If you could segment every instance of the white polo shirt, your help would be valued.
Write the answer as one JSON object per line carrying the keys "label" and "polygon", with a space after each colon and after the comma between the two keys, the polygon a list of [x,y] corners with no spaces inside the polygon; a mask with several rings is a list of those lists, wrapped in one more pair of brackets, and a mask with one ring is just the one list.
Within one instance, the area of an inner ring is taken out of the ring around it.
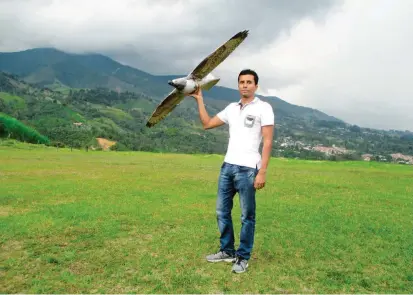
{"label": "white polo shirt", "polygon": [[231,103],[223,110],[216,115],[224,122],[229,125],[229,141],[226,155],[224,161],[228,163],[243,166],[261,169],[261,156],[259,152],[259,148],[262,138],[262,133],[261,126],[274,125],[274,115],[273,110],[270,104],[261,100],[256,96],[253,101],[241,107],[241,100],[238,102]]}

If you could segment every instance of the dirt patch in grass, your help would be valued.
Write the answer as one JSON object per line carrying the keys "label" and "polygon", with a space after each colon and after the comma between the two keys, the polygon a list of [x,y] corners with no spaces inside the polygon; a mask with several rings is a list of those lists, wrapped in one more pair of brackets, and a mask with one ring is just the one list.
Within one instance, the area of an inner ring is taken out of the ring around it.
{"label": "dirt patch in grass", "polygon": [[109,150],[110,147],[116,144],[116,142],[115,141],[111,141],[103,138],[96,138],[97,141],[100,146],[103,150]]}
{"label": "dirt patch in grass", "polygon": [[1,206],[0,209],[0,217],[7,217],[13,215],[25,214],[26,213],[32,211],[28,209],[19,208],[15,208],[11,206]]}

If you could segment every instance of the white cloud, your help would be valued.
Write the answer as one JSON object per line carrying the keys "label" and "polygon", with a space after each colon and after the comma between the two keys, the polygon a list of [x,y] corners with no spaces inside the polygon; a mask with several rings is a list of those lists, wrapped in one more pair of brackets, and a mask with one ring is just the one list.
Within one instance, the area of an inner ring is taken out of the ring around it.
{"label": "white cloud", "polygon": [[[271,65],[282,77],[285,72],[285,78],[299,76],[301,81],[287,85],[276,85],[268,92],[292,103],[316,108],[352,123],[368,127],[388,129],[404,129],[413,130],[413,90],[410,86],[413,77],[410,71],[413,66],[413,23],[410,17],[413,11],[410,1],[347,1],[340,11],[329,16],[324,24],[316,25],[310,20],[302,20],[292,31],[290,37],[280,38],[268,51],[260,54],[273,57]],[[269,69],[267,73],[275,72]]]}
{"label": "white cloud", "polygon": [[150,1],[126,0],[122,1],[112,0],[103,1],[97,0],[74,0],[70,1],[56,0],[29,0],[21,1],[2,0],[0,4],[0,51],[12,51],[41,46],[48,46],[75,52],[94,51],[105,53],[151,72],[160,73],[169,73],[174,70],[183,71],[196,65],[198,61],[234,34],[245,29],[250,29],[252,33],[249,38],[249,42],[244,46],[244,52],[254,50],[274,40],[282,29],[288,28],[301,18],[310,16],[315,19],[321,19],[324,13],[339,0],[280,0],[276,2],[269,0],[261,0],[259,3],[247,0],[230,0],[224,2],[220,0]]}
{"label": "white cloud", "polygon": [[93,51],[108,55],[114,59],[154,74],[186,74],[204,57],[238,31],[250,28],[250,37],[214,72],[222,78],[220,85],[236,88],[236,76],[242,68],[254,68],[260,76],[260,92],[275,95],[289,102],[319,109],[353,124],[376,128],[413,129],[413,93],[410,87],[413,45],[413,23],[411,18],[413,6],[409,0],[388,1],[382,0],[348,0],[344,2],[324,0],[303,1],[297,0],[225,1],[216,0],[158,1],[36,0],[0,0],[0,51],[14,51],[37,47],[51,47],[74,52]]}

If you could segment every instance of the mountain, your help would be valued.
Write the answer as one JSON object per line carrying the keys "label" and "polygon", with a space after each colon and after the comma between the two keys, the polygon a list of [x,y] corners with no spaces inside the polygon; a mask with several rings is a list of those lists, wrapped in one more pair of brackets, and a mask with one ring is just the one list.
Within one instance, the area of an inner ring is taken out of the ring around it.
{"label": "mountain", "polygon": [[[151,74],[123,65],[105,56],[98,54],[70,54],[51,48],[38,48],[19,52],[5,53],[0,53],[0,71],[3,71],[21,76],[25,81],[40,86],[65,86],[75,88],[86,88],[107,87],[113,89],[118,87],[122,90],[146,92],[156,96],[161,96],[169,89],[164,85],[159,85]],[[152,86],[152,82],[156,84]]]}
{"label": "mountain", "polygon": [[[51,48],[39,48],[19,52],[7,53],[0,53],[0,112],[13,117],[26,126],[33,128],[51,140],[52,144],[80,147],[88,146],[98,138],[105,138],[117,142],[115,149],[194,153],[225,153],[228,136],[228,126],[206,131],[201,126],[195,101],[190,98],[184,100],[168,117],[151,129],[145,127],[146,122],[160,100],[173,89],[166,82],[181,75],[157,76],[119,63],[105,56],[98,54],[71,54]],[[406,131],[383,131],[351,125],[317,110],[290,104],[277,97],[259,97],[268,102],[274,107],[276,122],[272,155],[316,159],[346,154],[351,158],[360,158],[362,153],[372,154],[368,158],[390,159],[392,153],[413,154],[413,133]],[[239,100],[238,90],[217,86],[204,93],[207,111],[212,116],[221,110],[230,102]]]}
{"label": "mountain", "polygon": [[[0,53],[0,71],[18,75],[25,81],[41,87],[47,87],[54,89],[63,87],[78,88],[93,88],[102,87],[119,91],[128,91],[145,94],[159,101],[172,89],[166,82],[180,75],[157,76],[129,66],[123,65],[105,56],[98,54],[75,54],[63,52],[52,48],[37,48],[18,52]],[[290,104],[277,97],[266,97],[257,95],[272,105],[275,111],[277,119],[291,118],[303,120],[322,120],[340,122],[342,121],[317,110]],[[204,93],[205,99],[214,102],[216,106],[222,108],[230,102],[239,100],[239,94],[237,90],[219,86],[216,86]]]}
{"label": "mountain", "polygon": [[[152,128],[148,128],[144,125],[159,101],[141,93],[129,92],[118,92],[105,88],[83,89],[67,89],[51,90],[26,83],[18,76],[0,72],[0,136],[16,138],[16,134],[8,135],[1,123],[2,119],[12,117],[23,125],[33,129],[49,139],[52,145],[61,146],[67,146],[79,148],[96,145],[96,138],[102,138],[117,142],[115,148],[119,150],[136,150],[158,152],[202,153],[224,153],[226,148],[227,134],[227,127],[205,132],[197,119],[195,100],[186,100],[160,124]],[[213,112],[219,111],[212,106],[207,106],[208,111]]]}
{"label": "mountain", "polygon": [[[82,89],[66,88],[51,90],[26,83],[21,77],[0,72],[0,137],[24,138],[25,134],[10,134],[9,129],[18,130],[11,125],[27,126],[19,130],[35,130],[31,134],[37,133],[50,139],[50,144],[57,146],[86,147],[96,146],[96,139],[106,139],[116,142],[114,149],[121,150],[136,150],[158,152],[201,153],[225,154],[228,137],[228,125],[204,131],[200,123],[195,101],[191,99],[185,100],[166,118],[152,128],[145,128],[146,122],[159,101],[142,93],[130,92],[119,92],[105,88]],[[301,117],[285,116],[277,120],[272,155],[277,156],[312,159],[361,159],[362,153],[369,153],[368,157],[382,161],[396,158],[404,154],[413,154],[413,133],[398,131],[383,131],[363,128],[338,121],[317,120]],[[206,105],[209,114],[217,113],[221,108],[222,100],[209,99]],[[19,121],[13,121],[10,117],[14,118]],[[2,121],[9,125],[2,125]]]}

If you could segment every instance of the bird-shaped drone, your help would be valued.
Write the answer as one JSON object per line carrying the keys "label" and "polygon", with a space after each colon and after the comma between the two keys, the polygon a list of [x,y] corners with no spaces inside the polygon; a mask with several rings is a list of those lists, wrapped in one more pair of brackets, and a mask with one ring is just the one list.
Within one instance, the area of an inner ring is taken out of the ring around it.
{"label": "bird-shaped drone", "polygon": [[204,90],[208,90],[218,83],[220,79],[213,76],[211,72],[231,54],[245,39],[248,35],[248,30],[244,30],[236,34],[225,43],[223,44],[201,62],[188,76],[175,79],[168,81],[168,84],[174,87],[174,88],[157,107],[149,119],[146,125],[148,127],[152,127],[163,119],[188,95],[194,92],[199,87]]}

